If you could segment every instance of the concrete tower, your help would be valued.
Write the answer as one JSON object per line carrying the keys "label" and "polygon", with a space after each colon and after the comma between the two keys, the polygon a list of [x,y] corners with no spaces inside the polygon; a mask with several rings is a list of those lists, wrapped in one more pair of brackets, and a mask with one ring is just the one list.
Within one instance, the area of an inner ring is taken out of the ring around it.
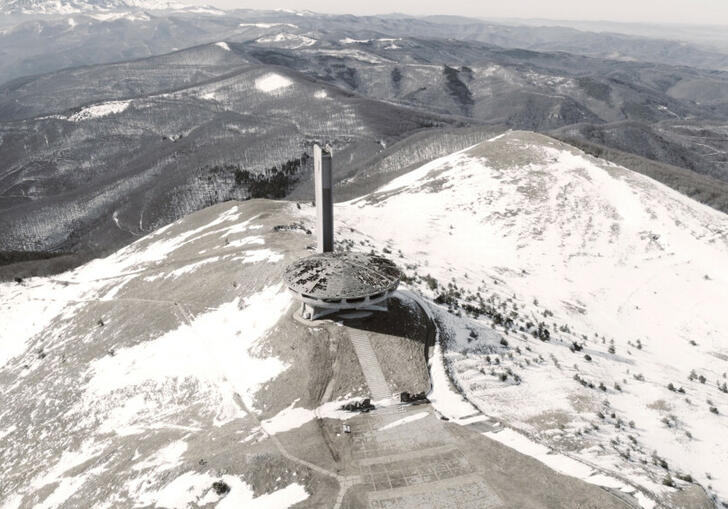
{"label": "concrete tower", "polygon": [[318,144],[314,145],[315,200],[317,216],[316,220],[317,242],[317,252],[322,253],[333,252],[334,245],[333,218],[333,201],[332,158],[330,147],[322,148]]}
{"label": "concrete tower", "polygon": [[346,251],[334,252],[332,155],[329,147],[324,148],[314,144],[314,168],[317,244],[317,253],[298,260],[286,268],[284,279],[293,296],[302,304],[298,319],[316,320],[335,313],[344,318],[361,318],[374,312],[387,310],[387,301],[397,288],[401,278],[401,273],[395,264],[386,258],[372,254],[358,253]]}

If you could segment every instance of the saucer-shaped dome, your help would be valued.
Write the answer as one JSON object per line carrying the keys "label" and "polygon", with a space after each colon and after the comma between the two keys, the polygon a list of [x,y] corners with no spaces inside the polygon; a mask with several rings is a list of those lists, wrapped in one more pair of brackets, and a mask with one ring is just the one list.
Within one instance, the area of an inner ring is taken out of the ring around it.
{"label": "saucer-shaped dome", "polygon": [[332,253],[320,253],[296,261],[287,268],[284,277],[286,283],[291,290],[305,298],[326,300],[361,299],[396,289],[400,281],[401,273],[394,263],[381,256],[350,252],[336,252]]}

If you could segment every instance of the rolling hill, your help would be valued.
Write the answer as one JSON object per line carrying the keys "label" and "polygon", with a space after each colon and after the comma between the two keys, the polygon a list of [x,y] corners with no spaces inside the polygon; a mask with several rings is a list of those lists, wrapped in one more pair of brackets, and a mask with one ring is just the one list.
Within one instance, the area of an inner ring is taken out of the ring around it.
{"label": "rolling hill", "polygon": [[0,128],[2,160],[2,249],[6,251],[84,251],[90,256],[115,247],[199,208],[222,201],[257,196],[283,198],[301,176],[311,170],[307,149],[314,140],[326,140],[343,156],[360,161],[382,150],[383,146],[425,127],[454,125],[458,121],[357,96],[286,69],[249,62],[230,45],[222,42],[141,61],[65,71],[8,87],[5,115],[19,120],[3,122]]}
{"label": "rolling hill", "polygon": [[[584,154],[574,148],[536,133],[511,132],[432,162],[393,180],[370,194],[339,205],[335,211],[343,235],[352,228],[354,244],[369,243],[398,257],[417,288],[443,307],[439,320],[448,340],[444,343],[446,362],[458,386],[482,412],[500,418],[560,452],[608,470],[668,497],[678,492],[668,486],[672,479],[695,479],[723,501],[728,495],[725,490],[726,454],[717,438],[725,434],[728,410],[726,318],[721,310],[728,288],[724,266],[728,257],[728,216],[700,204],[640,174]],[[668,507],[681,506],[675,499]]]}

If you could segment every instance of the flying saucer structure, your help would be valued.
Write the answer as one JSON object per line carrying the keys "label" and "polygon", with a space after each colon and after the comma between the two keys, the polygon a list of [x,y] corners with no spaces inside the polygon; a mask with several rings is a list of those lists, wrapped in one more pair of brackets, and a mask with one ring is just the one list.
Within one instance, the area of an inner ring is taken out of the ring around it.
{"label": "flying saucer structure", "polygon": [[345,311],[387,311],[386,302],[399,285],[400,273],[397,267],[389,260],[380,256],[351,252],[321,253],[298,260],[288,267],[284,277],[289,289],[302,304],[301,317],[312,320],[334,313]]}
{"label": "flying saucer structure", "polygon": [[352,252],[334,252],[333,227],[333,211],[331,150],[314,145],[315,194],[317,214],[316,224],[318,253],[298,260],[286,268],[284,279],[294,298],[303,303],[300,312],[302,319],[314,320],[336,313],[353,315],[356,311],[360,314],[387,310],[387,301],[398,286],[402,275],[395,264],[387,258],[371,254]]}

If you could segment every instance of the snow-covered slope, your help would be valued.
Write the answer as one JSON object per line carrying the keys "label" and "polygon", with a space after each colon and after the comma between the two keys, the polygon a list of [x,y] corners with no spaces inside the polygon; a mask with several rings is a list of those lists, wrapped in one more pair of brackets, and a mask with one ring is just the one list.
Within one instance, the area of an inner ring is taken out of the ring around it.
{"label": "snow-covered slope", "polygon": [[[702,489],[726,502],[728,498],[728,390],[725,373],[728,369],[728,317],[722,312],[728,297],[728,218],[638,174],[584,155],[571,147],[534,133],[512,132],[426,164],[361,198],[336,206],[339,247],[382,250],[397,261],[406,272],[408,285],[441,306],[421,306],[438,323],[440,339],[431,367],[433,406],[464,429],[480,421],[482,432],[564,474],[628,493],[644,507],[705,507]],[[183,507],[210,504],[220,507],[311,505],[327,506],[361,478],[343,478],[328,439],[338,441],[333,451],[347,450],[336,408],[367,385],[343,328],[330,324],[309,329],[291,318],[292,302],[281,282],[286,264],[308,252],[313,207],[257,200],[213,206],[154,232],[114,254],[56,277],[0,284],[0,471],[2,508],[90,505]],[[442,395],[447,372],[469,400],[487,414],[542,443],[536,445],[509,428],[502,431],[460,399]],[[380,431],[435,420],[413,412],[376,427]],[[233,490],[223,497],[211,487],[220,480]]]}
{"label": "snow-covered slope", "polygon": [[511,132],[428,164],[389,183],[372,194],[336,207],[341,234],[395,253],[419,287],[463,318],[442,314],[442,324],[451,331],[446,357],[455,380],[476,406],[564,452],[618,473],[661,495],[670,496],[665,460],[672,480],[688,475],[728,502],[728,394],[726,389],[728,362],[728,216],[700,204],[644,176],[594,158],[547,137],[527,132]]}
{"label": "snow-covered slope", "polygon": [[[294,364],[271,340],[271,332],[291,307],[291,299],[280,280],[289,252],[299,257],[309,237],[297,230],[277,232],[272,226],[289,219],[287,204],[250,202],[244,208],[225,203],[168,226],[106,258],[92,262],[56,278],[35,278],[19,284],[0,283],[0,480],[0,507],[117,507],[148,506],[175,508],[213,504],[217,507],[287,507],[307,499],[316,506],[332,490],[316,476],[278,455],[269,442],[258,444],[264,433],[257,415],[274,417],[278,411],[293,405],[276,391],[276,380]],[[216,480],[232,489],[227,496],[211,487]],[[288,421],[271,419],[276,430]],[[256,451],[247,457],[243,450]]]}

